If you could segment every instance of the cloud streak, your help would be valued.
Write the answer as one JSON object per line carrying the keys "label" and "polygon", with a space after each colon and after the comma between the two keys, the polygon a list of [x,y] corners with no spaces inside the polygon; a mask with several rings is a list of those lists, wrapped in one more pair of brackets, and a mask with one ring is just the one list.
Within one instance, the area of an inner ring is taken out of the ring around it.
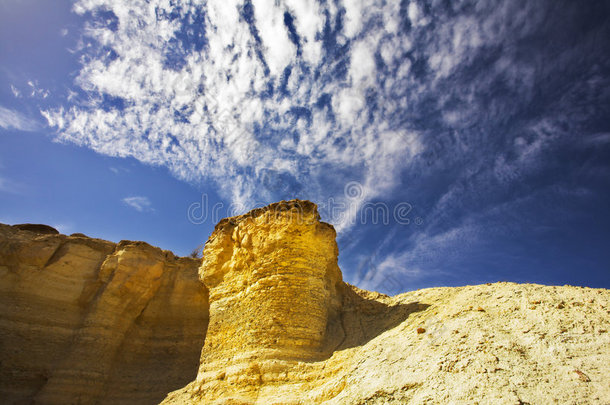
{"label": "cloud streak", "polygon": [[127,197],[122,199],[123,203],[134,209],[139,212],[150,212],[154,211],[152,204],[148,197],[142,196],[133,196]]}
{"label": "cloud streak", "polygon": [[35,131],[40,128],[37,123],[33,120],[16,111],[0,106],[0,127],[7,130],[14,129],[28,132]]}
{"label": "cloud streak", "polygon": [[[346,213],[335,224],[340,233],[348,230],[359,210],[367,201],[386,200],[417,202],[427,213],[417,248],[405,246],[405,253],[385,261],[384,269],[403,261],[411,269],[423,269],[425,263],[409,261],[415,257],[425,257],[440,245],[464,238],[475,242],[484,226],[468,219],[478,212],[494,211],[510,198],[526,198],[544,177],[543,187],[563,184],[555,152],[587,144],[606,145],[610,99],[608,72],[610,50],[608,21],[591,16],[604,15],[603,7],[592,3],[584,6],[567,1],[429,2],[414,0],[401,2],[228,0],[221,2],[182,1],[178,7],[161,0],[122,2],[111,0],[79,0],[73,9],[88,20],[78,53],[83,61],[71,97],[73,103],[42,111],[49,125],[56,129],[58,139],[82,145],[111,156],[131,156],[143,162],[168,167],[177,177],[191,182],[214,181],[223,196],[245,209],[275,200],[296,197],[322,202],[332,198],[347,205]],[[362,186],[362,195],[356,199],[345,196],[343,187],[354,180]]]}
{"label": "cloud streak", "polygon": [[[324,199],[329,181],[337,189],[350,180],[358,180],[367,187],[369,198],[393,188],[398,168],[420,151],[418,132],[390,124],[383,118],[383,111],[372,112],[366,104],[366,96],[376,87],[375,40],[355,41],[352,53],[340,27],[341,11],[332,7],[324,9],[314,2],[287,2],[279,6],[262,2],[227,2],[204,5],[187,2],[180,8],[168,8],[165,2],[153,1],[147,6],[100,1],[79,1],[75,7],[76,12],[93,16],[85,38],[97,44],[98,53],[89,54],[76,82],[89,97],[80,104],[42,112],[50,125],[58,129],[60,139],[74,142],[113,156],[133,156],[144,162],[168,166],[180,178],[195,182],[209,177],[217,181],[224,194],[237,204],[249,205],[253,202],[278,198],[273,189],[260,187],[270,171],[280,173],[293,190],[308,184],[305,198]],[[310,180],[325,177],[328,167],[342,167],[336,178],[321,182]],[[206,29],[203,38],[192,33],[194,20]]]}

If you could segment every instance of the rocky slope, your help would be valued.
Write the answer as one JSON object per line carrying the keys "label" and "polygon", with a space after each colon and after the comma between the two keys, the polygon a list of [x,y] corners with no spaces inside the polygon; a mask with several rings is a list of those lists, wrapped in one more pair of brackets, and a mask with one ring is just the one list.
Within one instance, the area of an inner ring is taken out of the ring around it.
{"label": "rocky slope", "polygon": [[201,379],[169,395],[165,403],[172,404],[476,404],[610,404],[610,386],[607,379],[610,374],[609,295],[607,290],[575,287],[553,287],[531,284],[495,283],[490,285],[424,289],[390,298],[359,291],[365,308],[359,305],[355,311],[365,310],[366,316],[353,314],[355,323],[348,323],[348,335],[361,336],[352,347],[339,348],[328,360],[314,362],[298,362],[284,369],[285,377],[282,382],[260,359],[251,361],[251,369],[259,372],[259,379],[249,379],[252,390],[233,391],[234,384],[210,397],[202,388],[212,385],[209,380]]}
{"label": "rocky slope", "polygon": [[38,225],[0,226],[0,403],[5,404],[39,403],[45,404],[98,403],[121,404],[147,404],[160,402],[166,393],[183,385],[195,377],[208,319],[208,293],[196,275],[201,260],[182,258],[144,243],[124,241],[117,244],[76,234],[72,236],[59,235],[53,228]]}
{"label": "rocky slope", "polygon": [[319,221],[315,205],[304,200],[278,203],[219,223],[205,247],[200,277],[210,291],[210,326],[202,354],[198,376],[191,384],[168,395],[164,404],[416,404],[433,403],[546,404],[610,403],[609,290],[502,283],[454,288],[436,288],[410,292],[394,297],[361,290],[342,282],[337,265],[337,250],[333,228]]}
{"label": "rocky slope", "polygon": [[610,404],[610,290],[507,283],[419,290],[392,297],[362,290],[342,282],[333,227],[320,221],[316,206],[308,201],[279,202],[220,222],[205,245],[203,262],[178,257],[140,242],[112,243],[84,237],[49,234],[45,227],[0,227],[0,355],[0,395],[8,403],[155,403],[164,399],[164,404],[413,404],[442,403],[521,404]]}

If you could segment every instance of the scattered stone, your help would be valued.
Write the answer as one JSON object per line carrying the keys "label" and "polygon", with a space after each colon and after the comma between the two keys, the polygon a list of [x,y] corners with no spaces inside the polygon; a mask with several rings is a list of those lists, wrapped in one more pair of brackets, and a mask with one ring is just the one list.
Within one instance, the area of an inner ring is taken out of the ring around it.
{"label": "scattered stone", "polygon": [[420,327],[418,328],[417,329],[417,333],[420,334],[425,333],[426,329],[421,327]]}
{"label": "scattered stone", "polygon": [[574,370],[574,371],[578,376],[581,381],[585,382],[589,382],[591,381],[589,377],[584,373],[581,371],[577,369]]}

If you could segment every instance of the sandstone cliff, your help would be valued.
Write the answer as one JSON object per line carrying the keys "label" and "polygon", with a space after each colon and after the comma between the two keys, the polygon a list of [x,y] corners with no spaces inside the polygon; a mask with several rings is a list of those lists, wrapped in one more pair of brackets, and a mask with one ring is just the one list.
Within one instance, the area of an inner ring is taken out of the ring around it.
{"label": "sandstone cliff", "polygon": [[311,202],[294,200],[279,203],[219,222],[206,244],[202,261],[180,258],[140,242],[111,243],[82,236],[61,236],[44,227],[0,227],[0,323],[0,395],[8,403],[155,403],[163,399],[166,404],[370,404],[479,403],[483,404],[610,403],[610,295],[609,290],[507,283],[419,290],[392,297],[346,285],[338,267],[334,228],[320,221],[316,206]]}
{"label": "sandstone cliff", "polygon": [[391,297],[358,289],[343,282],[337,266],[337,249],[333,227],[319,221],[316,205],[302,201],[290,201],[273,204],[242,216],[221,221],[206,244],[200,277],[210,292],[210,325],[202,353],[198,376],[191,384],[168,395],[165,404],[415,404],[434,403],[545,404],[610,403],[609,290],[499,283],[487,285],[419,290]]}
{"label": "sandstone cliff", "polygon": [[53,228],[42,226],[0,226],[0,403],[7,404],[39,403],[46,404],[99,403],[151,404],[161,401],[166,393],[183,385],[195,377],[208,319],[207,291],[196,276],[200,260],[181,258],[144,243],[124,241],[118,244],[79,235],[73,236],[60,235]]}

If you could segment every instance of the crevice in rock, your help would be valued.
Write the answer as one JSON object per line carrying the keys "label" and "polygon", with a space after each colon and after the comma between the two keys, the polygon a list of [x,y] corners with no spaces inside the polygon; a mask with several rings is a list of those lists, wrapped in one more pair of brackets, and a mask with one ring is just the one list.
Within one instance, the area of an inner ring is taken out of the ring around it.
{"label": "crevice in rock", "polygon": [[58,261],[66,254],[67,250],[65,247],[66,245],[66,241],[62,240],[53,253],[42,267],[43,269],[49,266]]}

